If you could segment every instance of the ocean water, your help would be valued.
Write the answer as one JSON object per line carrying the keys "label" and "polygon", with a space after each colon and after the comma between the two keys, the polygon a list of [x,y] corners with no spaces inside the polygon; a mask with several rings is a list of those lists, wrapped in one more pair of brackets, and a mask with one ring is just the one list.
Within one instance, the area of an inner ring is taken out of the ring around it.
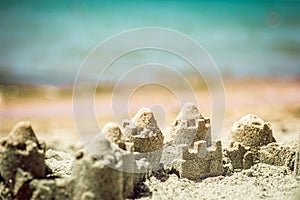
{"label": "ocean water", "polygon": [[[182,32],[194,39],[206,49],[224,76],[284,76],[291,77],[300,75],[300,1],[218,1],[214,2],[206,1],[174,1],[168,0],[136,1],[82,1],[72,0],[60,1],[56,0],[40,1],[36,0],[14,1],[1,1],[0,6],[0,82],[61,85],[73,83],[77,71],[83,60],[94,47],[107,38],[120,32],[135,28],[150,27],[159,27],[171,29]],[[160,62],[167,63],[184,74],[192,73],[189,66],[181,60],[171,55],[155,51],[141,51],[129,56],[111,67],[110,71],[104,76],[104,80],[115,81],[119,79],[118,71],[127,63],[133,60],[137,63]],[[85,75],[87,81],[97,79],[98,75],[88,71]]]}

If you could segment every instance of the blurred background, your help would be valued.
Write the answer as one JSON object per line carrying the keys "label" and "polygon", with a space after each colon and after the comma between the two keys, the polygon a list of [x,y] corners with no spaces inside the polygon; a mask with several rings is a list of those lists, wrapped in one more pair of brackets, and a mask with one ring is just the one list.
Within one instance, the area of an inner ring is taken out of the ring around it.
{"label": "blurred background", "polygon": [[[159,27],[177,30],[191,37],[205,48],[219,68],[224,80],[227,97],[227,114],[225,124],[225,133],[232,122],[248,112],[256,112],[266,120],[278,122],[279,132],[291,132],[295,135],[299,134],[299,129],[295,128],[297,121],[288,126],[283,119],[299,119],[300,113],[300,80],[300,1],[224,1],[183,1],[161,0],[143,1],[131,0],[119,1],[47,0],[43,1],[33,0],[17,1],[0,1],[0,120],[0,133],[6,133],[16,121],[25,119],[33,121],[39,130],[53,134],[65,130],[73,130],[74,125],[72,121],[72,87],[77,70],[84,59],[95,46],[112,35],[129,29],[147,27]],[[108,84],[99,89],[101,96],[98,100],[100,124],[112,119],[107,105],[110,105],[112,87],[119,77],[113,75],[124,63],[133,59],[138,61],[147,63],[154,60],[168,63],[186,76],[191,83],[202,103],[204,115],[211,115],[208,107],[210,100],[205,83],[198,77],[194,78],[190,66],[174,57],[159,53],[151,52],[141,52],[127,57],[103,77]],[[143,105],[151,105],[151,97],[153,93],[148,89],[140,92],[141,99],[135,109]],[[87,82],[97,79],[93,73],[86,73]],[[161,97],[156,100],[170,104],[163,95],[170,95],[161,91]],[[174,106],[169,119],[173,118],[180,108]],[[161,75],[158,71],[153,77]]]}
{"label": "blurred background", "polygon": [[[68,0],[64,1],[54,0],[40,1],[36,0],[14,1],[0,2],[0,74],[1,82],[58,85],[73,84],[74,77],[78,68],[91,49],[108,37],[126,30],[141,27],[162,27],[177,30],[193,38],[207,50],[220,69],[223,75],[238,76],[263,76],[267,75],[288,76],[296,76],[300,74],[300,1],[246,1],[242,2],[232,1],[176,1],[168,0],[136,1],[96,1]],[[146,59],[142,57],[136,59]]]}

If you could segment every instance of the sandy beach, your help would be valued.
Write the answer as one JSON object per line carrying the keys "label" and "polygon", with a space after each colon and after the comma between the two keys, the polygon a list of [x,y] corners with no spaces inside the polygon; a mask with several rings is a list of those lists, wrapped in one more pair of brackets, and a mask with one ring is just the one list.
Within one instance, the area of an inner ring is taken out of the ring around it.
{"label": "sandy beach", "polygon": [[77,200],[122,199],[231,199],[255,200],[260,199],[283,199],[300,200],[300,74],[300,1],[280,1],[276,0],[260,1],[167,1],[155,0],[149,1],[127,0],[118,1],[28,0],[23,2],[9,1],[0,1],[0,200],[49,200],[72,199]]}
{"label": "sandy beach", "polygon": [[[299,189],[299,183],[292,172],[287,172],[285,168],[264,164],[258,164],[246,170],[237,171],[233,174],[208,178],[196,181],[192,181],[185,178],[179,178],[174,174],[167,174],[165,180],[160,180],[152,176],[143,183],[136,192],[136,198],[155,199],[180,199],[184,198],[193,199],[283,199],[297,199],[296,194]],[[255,114],[271,124],[274,137],[279,144],[286,145],[296,150],[299,145],[300,133],[300,79],[264,78],[234,79],[227,78],[224,82],[226,94],[226,114],[222,133],[218,138],[222,143],[223,148],[227,148],[231,140],[230,131],[234,121],[249,113]],[[49,87],[36,88],[28,87],[21,87],[14,91],[4,91],[11,86],[2,86],[0,113],[1,122],[0,127],[1,138],[4,138],[18,121],[30,121],[38,138],[46,142],[48,149],[54,149],[66,152],[72,155],[76,151],[83,147],[73,119],[72,100],[72,94],[69,88],[61,89]],[[174,120],[180,109],[177,104],[168,93],[162,90],[154,99],[152,95],[158,93],[159,88],[149,88],[137,92],[128,103],[130,118],[139,108],[153,105],[153,102],[160,102],[162,107],[166,105],[163,116],[160,109],[153,113],[158,115],[157,121],[164,120],[161,129],[166,140],[169,136],[170,123]],[[96,104],[95,108],[100,128],[104,126],[106,122],[114,121],[111,102],[113,92],[109,90],[97,93],[95,100]],[[200,101],[200,109],[203,116],[210,116],[210,98],[206,87],[199,87],[194,91]]]}

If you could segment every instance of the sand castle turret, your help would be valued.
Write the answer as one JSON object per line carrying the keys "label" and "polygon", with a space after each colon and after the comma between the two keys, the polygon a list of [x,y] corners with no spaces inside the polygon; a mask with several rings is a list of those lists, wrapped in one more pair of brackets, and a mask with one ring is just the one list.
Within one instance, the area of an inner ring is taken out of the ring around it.
{"label": "sand castle turret", "polygon": [[180,112],[172,124],[172,126],[170,132],[170,141],[173,143],[180,144],[184,144],[191,145],[193,142],[201,140],[205,140],[208,147],[209,146],[211,145],[210,119],[206,117],[205,119],[201,114],[200,111],[195,104],[191,103],[186,103],[182,108]]}
{"label": "sand castle turret", "polygon": [[113,143],[117,144],[120,148],[125,149],[125,140],[124,136],[121,131],[117,123],[113,122],[109,122],[107,123],[106,123],[102,130],[102,132],[108,140],[112,142]]}

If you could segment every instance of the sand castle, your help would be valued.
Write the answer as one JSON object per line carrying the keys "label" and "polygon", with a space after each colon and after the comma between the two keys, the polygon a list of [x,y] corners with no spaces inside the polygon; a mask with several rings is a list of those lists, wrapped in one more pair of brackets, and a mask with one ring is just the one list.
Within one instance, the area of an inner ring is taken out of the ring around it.
{"label": "sand castle", "polygon": [[0,171],[1,177],[8,188],[13,191],[13,195],[17,196],[20,195],[20,191],[24,183],[31,179],[36,178],[42,178],[46,176],[45,153],[45,143],[39,142],[34,133],[29,122],[19,122],[15,127],[9,135],[1,141],[0,146]]}
{"label": "sand castle", "polygon": [[123,123],[123,128],[126,142],[125,145],[126,150],[132,152],[136,152],[136,159],[146,158],[153,170],[158,169],[161,157],[164,138],[160,129],[158,126],[153,114],[150,109],[146,108],[141,108],[137,113],[131,120],[125,120]]}
{"label": "sand castle", "polygon": [[[45,155],[46,148],[45,143],[38,141],[38,140],[29,122],[19,122],[8,136],[1,141],[0,148],[0,173],[1,177],[0,186],[0,195],[1,199],[36,199],[34,200],[43,199],[61,199],[70,198],[70,193],[66,186],[69,184],[68,179],[52,178],[52,170],[47,163],[47,159]],[[58,156],[53,152],[49,152],[48,156]],[[54,167],[53,171],[58,169]],[[59,170],[53,173],[59,172]]]}
{"label": "sand castle", "polygon": [[[125,173],[133,167],[136,172],[143,167],[134,162],[134,157],[130,156],[129,153],[123,150],[116,145],[105,138],[103,134],[99,134],[92,143],[93,151],[88,152],[85,150],[81,150],[76,153],[74,158],[61,152],[50,149],[46,151],[46,147],[44,143],[38,141],[29,122],[19,122],[7,138],[5,138],[1,141],[0,152],[0,173],[1,177],[0,186],[0,197],[7,199],[104,199],[120,199],[129,198],[134,195],[134,186],[139,182],[144,179],[145,173],[136,174],[132,173]],[[72,169],[70,169],[70,162],[72,162]]]}
{"label": "sand castle", "polygon": [[205,177],[221,175],[223,173],[222,152],[221,142],[219,141],[212,145],[210,127],[210,121],[208,118],[204,118],[195,104],[187,103],[189,104],[184,105],[172,125],[170,133],[171,137],[164,147],[162,162],[168,171],[176,171],[180,177],[184,178],[195,179],[205,178]]}
{"label": "sand castle", "polygon": [[46,145],[37,139],[29,122],[19,122],[9,135],[0,141],[0,197],[6,199],[123,199],[136,197],[139,185],[149,176],[157,176],[160,172],[175,173],[180,177],[195,180],[213,176],[230,174],[237,170],[247,169],[259,162],[271,165],[284,166],[291,170],[295,170],[295,174],[299,177],[299,154],[289,147],[275,143],[270,124],[251,114],[243,117],[234,124],[231,131],[233,140],[229,148],[222,149],[221,141],[211,141],[210,120],[202,116],[195,104],[185,104],[170,128],[170,139],[164,143],[164,137],[150,109],[143,108],[130,120],[125,120],[121,128],[115,123],[111,122],[105,125],[101,133],[97,135],[87,149],[80,150],[73,156],[60,151],[50,149],[46,150]]}
{"label": "sand castle", "polygon": [[253,114],[249,114],[244,116],[233,124],[231,132],[233,141],[231,142],[230,147],[224,150],[225,163],[231,162],[230,163],[232,170],[248,169],[252,166],[257,163],[264,163],[272,165],[282,166],[286,166],[292,170],[293,170],[295,163],[295,156],[296,152],[287,146],[278,144],[273,136],[271,126],[269,123],[265,122],[257,116]]}

